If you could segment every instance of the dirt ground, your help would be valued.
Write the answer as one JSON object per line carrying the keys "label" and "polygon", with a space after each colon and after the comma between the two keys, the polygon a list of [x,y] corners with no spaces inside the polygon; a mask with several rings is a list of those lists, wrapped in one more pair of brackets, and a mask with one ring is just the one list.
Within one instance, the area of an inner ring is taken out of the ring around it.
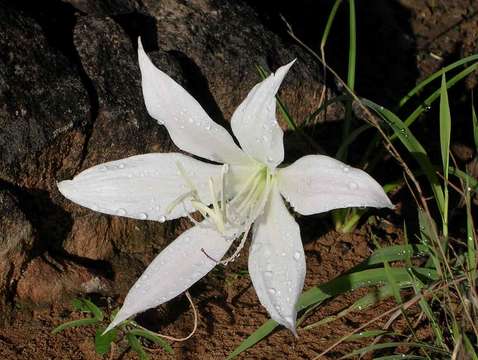
{"label": "dirt ground", "polygon": [[[478,52],[478,3],[474,0],[402,0],[393,5],[393,14],[380,14],[381,5],[375,9],[367,2],[357,1],[359,30],[358,92],[384,104],[398,99],[418,80],[461,57]],[[188,341],[173,344],[174,357],[160,350],[149,353],[152,359],[223,359],[244,339],[268,319],[265,309],[259,303],[249,278],[238,274],[247,268],[247,251],[231,266],[215,270],[190,290],[199,313],[199,325],[196,334]],[[384,244],[400,242],[400,219],[396,212],[376,212],[380,225],[363,225],[352,234],[344,235],[333,231],[328,216],[299,217],[307,260],[307,273],[305,289],[325,282],[345,272],[371,254],[370,232],[377,233]],[[10,326],[0,329],[0,359],[97,359],[92,342],[93,329],[85,328],[68,330],[54,336],[50,334],[51,329],[63,322],[80,316],[66,304],[57,304],[50,308],[19,311]],[[393,302],[385,302],[371,309],[354,313],[340,320],[306,331],[299,331],[299,339],[294,338],[290,332],[280,329],[240,357],[244,359],[311,359],[339,338],[393,306]],[[193,327],[192,314],[185,297],[181,297],[148,314],[149,327],[170,335],[183,336]],[[336,313],[349,305],[364,292],[357,291],[324,304],[312,313],[306,324]],[[399,39],[401,48],[407,51],[406,62],[395,63],[387,54]],[[328,355],[328,359],[335,359],[357,347],[357,343],[349,342],[338,347]],[[112,359],[136,359],[135,354],[117,348]],[[331,54],[330,65],[342,66],[337,54]],[[379,35],[382,30],[387,33],[394,33],[398,40]],[[401,192],[392,199],[398,206],[403,200]],[[286,5],[277,5],[279,11],[288,16]],[[109,299],[111,308],[117,306],[121,299]],[[108,299],[94,299],[107,306]],[[309,32],[306,40],[319,32]],[[466,86],[475,86],[471,78]],[[304,25],[299,31],[306,32],[308,27]],[[423,329],[422,337],[426,339],[427,331]],[[381,20],[393,17],[393,22]],[[376,327],[383,323],[385,319],[377,322]],[[276,26],[272,17],[271,26]],[[342,53],[343,62],[347,53]]]}

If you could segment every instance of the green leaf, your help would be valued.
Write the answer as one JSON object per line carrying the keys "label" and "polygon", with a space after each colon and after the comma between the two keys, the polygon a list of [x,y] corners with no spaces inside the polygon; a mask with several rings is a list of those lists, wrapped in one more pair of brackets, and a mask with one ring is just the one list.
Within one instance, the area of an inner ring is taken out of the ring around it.
{"label": "green leaf", "polygon": [[447,72],[467,63],[473,61],[478,60],[478,53],[459,60],[443,68],[429,76],[418,84],[411,90],[407,94],[405,97],[400,100],[399,105],[401,107],[405,105],[412,97],[416,95],[430,83]]}
{"label": "green leaf", "polygon": [[353,341],[360,340],[365,338],[381,336],[388,335],[397,335],[392,332],[390,332],[383,330],[368,330],[370,331],[365,331],[351,335],[344,341]]}
{"label": "green leaf", "polygon": [[442,354],[447,355],[451,355],[446,351],[442,350],[442,349],[425,343],[405,342],[391,342],[385,343],[374,344],[355,350],[340,359],[347,359],[373,351],[378,350],[392,348],[396,348],[400,346],[413,347],[421,348],[426,349],[433,352]]}
{"label": "green leaf", "polygon": [[446,82],[445,74],[443,74],[442,77],[440,96],[440,142],[444,176],[446,180],[448,179],[449,163],[450,135],[451,133],[451,117],[448,98]]}
{"label": "green leaf", "polygon": [[103,335],[102,333],[103,333],[105,329],[104,328],[100,328],[96,330],[95,339],[95,350],[99,355],[103,355],[109,352],[111,347],[111,343],[115,341],[117,336],[117,330],[113,329],[109,331]]}
{"label": "green leaf", "polygon": [[[423,112],[428,110],[431,105],[440,95],[441,91],[440,88],[435,91],[428,97],[424,100],[423,105],[418,106],[412,114],[405,119],[404,123],[407,127],[411,125]],[[447,81],[446,85],[447,89],[451,88],[451,87],[477,69],[478,69],[478,61],[463,70],[459,73]]]}
{"label": "green leaf", "polygon": [[160,337],[153,333],[147,330],[139,329],[134,329],[129,332],[129,333],[133,335],[138,337],[139,336],[147,339],[155,343],[160,345],[165,351],[171,354],[175,353],[174,352],[173,349],[170,344]]}
{"label": "green leaf", "polygon": [[86,319],[81,319],[68,322],[62,324],[52,330],[51,334],[56,334],[66,329],[76,327],[87,326],[97,324],[99,321],[95,318],[88,318]]}
{"label": "green leaf", "polygon": [[406,148],[419,164],[423,172],[427,178],[432,188],[440,212],[444,207],[444,195],[439,181],[435,172],[435,168],[431,163],[427,153],[421,144],[415,137],[405,123],[400,120],[393,112],[367,99],[362,99],[363,103],[372,109],[391,127],[395,134]]}
{"label": "green leaf", "polygon": [[128,342],[128,343],[131,347],[131,349],[137,353],[140,359],[141,360],[149,360],[149,357],[143,348],[138,338],[130,333],[129,333],[125,335]]}
{"label": "green leaf", "polygon": [[474,105],[472,99],[472,118],[473,132],[475,147],[475,148],[478,153],[478,119],[476,114]]}

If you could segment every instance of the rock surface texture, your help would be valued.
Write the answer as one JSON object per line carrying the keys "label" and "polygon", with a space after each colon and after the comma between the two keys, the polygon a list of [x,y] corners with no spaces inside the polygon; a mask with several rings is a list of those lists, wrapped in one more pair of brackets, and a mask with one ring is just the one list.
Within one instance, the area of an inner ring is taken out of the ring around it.
{"label": "rock surface texture", "polygon": [[226,2],[209,0],[178,1],[136,0],[59,0],[47,2],[3,1],[0,7],[0,301],[5,319],[18,303],[35,306],[48,304],[72,295],[91,292],[114,296],[123,295],[152,258],[186,226],[179,221],[169,225],[102,215],[80,207],[64,199],[56,189],[56,182],[73,176],[82,170],[99,163],[142,153],[176,151],[166,131],[147,114],[142,97],[136,51],[138,35],[142,37],[146,50],[157,65],[189,90],[217,122],[226,124],[232,113],[259,78],[256,64],[271,70],[295,58],[299,58],[285,81],[281,95],[296,117],[301,119],[317,106],[322,88],[316,65],[303,51],[268,30],[252,8],[243,1]]}

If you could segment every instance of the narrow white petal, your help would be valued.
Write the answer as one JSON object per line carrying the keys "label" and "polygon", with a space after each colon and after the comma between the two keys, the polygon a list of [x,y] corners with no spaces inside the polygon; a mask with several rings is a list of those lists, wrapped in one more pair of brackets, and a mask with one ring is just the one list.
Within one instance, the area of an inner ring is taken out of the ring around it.
{"label": "narrow white petal", "polygon": [[246,98],[235,111],[232,117],[231,122],[232,129],[242,148],[246,153],[257,160],[270,166],[274,167],[281,163],[284,157],[283,138],[283,132],[277,123],[276,114],[276,101],[275,97],[280,85],[289,69],[293,64],[295,60],[288,64],[279,68],[276,72],[258,84],[251,90]]}
{"label": "narrow white petal", "polygon": [[271,193],[269,201],[264,213],[256,222],[249,257],[249,272],[255,289],[260,301],[270,314],[271,318],[288,328],[295,334],[296,314],[296,304],[303,288],[306,268],[303,248],[298,225],[288,211],[277,189],[275,187]]}
{"label": "narrow white petal", "polygon": [[279,188],[283,196],[289,201],[296,211],[304,215],[324,212],[334,209],[352,207],[394,207],[380,185],[372,177],[362,170],[351,167],[331,157],[320,155],[309,155],[301,158],[291,165],[278,171]]}
{"label": "narrow white petal", "polygon": [[123,321],[136,314],[158,306],[179,295],[208,273],[225,254],[233,242],[226,239],[216,231],[199,225],[186,231],[162,251],[147,268],[128,293],[122,307],[106,331],[110,330]]}
{"label": "narrow white petal", "polygon": [[[65,197],[83,206],[103,213],[128,217],[137,219],[163,221],[183,216],[194,210],[187,198],[184,204],[180,203],[168,213],[168,207],[181,196],[191,191],[188,179],[192,181],[199,196],[204,203],[210,203],[210,194],[208,182],[211,177],[218,183],[221,172],[221,166],[208,164],[184,155],[176,153],[151,153],[127,158],[98,165],[83,171],[72,180],[62,181],[58,185],[59,190]],[[186,177],[181,173],[180,168],[184,170]]]}
{"label": "narrow white petal", "polygon": [[247,157],[235,143],[232,137],[224,128],[213,121],[206,113],[199,103],[181,86],[154,65],[144,51],[140,39],[138,45],[138,52],[139,64],[142,76],[142,86],[145,103],[149,114],[161,124],[165,125],[174,143],[181,149],[190,153],[216,162],[236,164],[248,161]]}

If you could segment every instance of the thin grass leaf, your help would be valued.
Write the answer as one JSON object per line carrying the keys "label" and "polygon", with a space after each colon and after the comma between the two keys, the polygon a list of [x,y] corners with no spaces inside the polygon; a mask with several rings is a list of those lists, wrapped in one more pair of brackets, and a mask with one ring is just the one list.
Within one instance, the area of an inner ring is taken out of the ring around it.
{"label": "thin grass leaf", "polygon": [[381,287],[374,289],[353,303],[352,305],[341,311],[338,314],[326,317],[317,322],[308,325],[302,328],[302,330],[309,330],[311,329],[339,319],[355,311],[360,311],[365,309],[376,304],[380,301],[388,298],[393,296],[393,291],[389,284]]}
{"label": "thin grass leaf", "polygon": [[469,187],[471,191],[477,192],[478,190],[478,180],[466,173],[461,170],[455,168],[450,166],[449,169],[449,174],[453,175],[457,177],[463,181],[468,183],[468,187]]}
{"label": "thin grass leaf", "polygon": [[474,105],[473,101],[473,97],[471,106],[472,112],[472,119],[473,131],[475,148],[478,152],[478,119],[476,114]]}
{"label": "thin grass leaf", "polygon": [[366,130],[370,129],[372,127],[368,124],[365,124],[355,129],[351,132],[348,135],[342,142],[337,152],[335,157],[338,158],[342,158],[346,152],[350,144],[354,142],[357,138],[359,136]]}
{"label": "thin grass leaf", "polygon": [[444,195],[434,167],[431,163],[426,151],[410,130],[407,125],[403,122],[391,111],[367,99],[362,99],[363,103],[373,110],[391,127],[395,134],[406,148],[419,164],[423,172],[427,178],[431,186],[439,209],[444,209]]}
{"label": "thin grass leaf", "polygon": [[52,330],[51,334],[56,334],[66,329],[76,327],[87,326],[97,324],[99,321],[95,318],[88,318],[86,319],[81,319],[68,322],[62,324]]}
{"label": "thin grass leaf", "polygon": [[427,360],[427,358],[422,356],[417,355],[397,354],[393,354],[395,355],[390,355],[378,357],[375,357],[374,360],[400,360],[404,359],[405,360],[409,359],[418,360]]}
{"label": "thin grass leaf", "polygon": [[345,341],[354,341],[361,340],[365,338],[381,336],[389,335],[393,336],[397,336],[400,334],[379,329],[380,330],[369,330],[354,334],[345,339]]}
{"label": "thin grass leaf", "polygon": [[149,360],[149,357],[143,348],[140,342],[137,337],[129,333],[127,335],[126,333],[126,338],[132,350],[136,352],[141,360]]}
{"label": "thin grass leaf", "polygon": [[309,113],[300,126],[300,128],[302,128],[308,126],[312,120],[314,120],[320,113],[321,112],[326,110],[329,106],[333,104],[338,103],[352,99],[349,95],[341,95],[335,97],[331,99],[324,99],[323,103],[315,110],[313,112]]}
{"label": "thin grass leaf", "polygon": [[[432,104],[440,95],[441,89],[439,88],[423,101],[423,104],[419,106],[408,116],[404,122],[404,124],[408,127],[424,112],[428,110]],[[478,61],[465,69],[447,81],[446,85],[447,89],[451,88],[453,86],[478,68]]]}
{"label": "thin grass leaf", "polygon": [[170,344],[160,337],[153,333],[149,331],[141,329],[134,329],[130,331],[129,332],[129,333],[137,337],[142,337],[147,339],[159,345],[167,352],[171,354],[175,353],[174,352],[173,349]]}
{"label": "thin grass leaf", "polygon": [[320,45],[321,49],[324,49],[334,20],[339,7],[341,5],[342,1],[343,0],[336,0],[327,19],[327,22],[322,36]]}
{"label": "thin grass leaf", "polygon": [[472,280],[472,284],[474,284],[476,278],[477,262],[476,253],[477,255],[475,234],[473,217],[471,211],[471,204],[470,191],[468,191],[468,185],[469,184],[465,183],[465,198],[467,221],[467,260],[468,264],[467,268],[470,273],[470,277]]}
{"label": "thin grass leaf", "polygon": [[356,19],[355,0],[349,0],[349,43],[348,64],[347,81],[347,85],[352,91],[354,90],[356,74],[356,49],[357,45],[356,38]]}
{"label": "thin grass leaf", "polygon": [[105,329],[106,328],[100,328],[96,330],[96,331],[94,343],[95,343],[95,350],[99,355],[103,355],[109,352],[111,348],[111,343],[116,341],[117,335],[117,330],[113,329],[104,334],[103,333]]}
{"label": "thin grass leaf", "polygon": [[262,325],[252,334],[246,339],[230,354],[228,356],[225,360],[230,360],[234,358],[243,352],[250,348],[263,339],[269,335],[279,324],[273,320],[270,319]]}
{"label": "thin grass leaf", "polygon": [[443,173],[446,181],[448,180],[449,164],[450,137],[451,131],[451,116],[450,111],[447,91],[445,74],[442,75],[440,98],[440,138],[441,154],[443,166]]}
{"label": "thin grass leaf", "polygon": [[341,359],[348,359],[356,356],[365,354],[369,352],[379,350],[399,347],[400,346],[412,347],[425,349],[438,354],[449,355],[449,352],[445,351],[440,348],[425,343],[409,342],[391,342],[385,343],[373,344],[353,351],[345,356],[341,357]]}
{"label": "thin grass leaf", "polygon": [[401,107],[405,105],[411,98],[421,92],[422,89],[431,82],[439,77],[443,74],[460,66],[476,60],[478,60],[478,53],[459,60],[443,68],[429,76],[418,84],[411,90],[400,100],[399,105]]}
{"label": "thin grass leaf", "polygon": [[473,360],[478,360],[478,355],[475,348],[469,338],[466,334],[467,333],[463,333],[463,342],[467,355]]}

